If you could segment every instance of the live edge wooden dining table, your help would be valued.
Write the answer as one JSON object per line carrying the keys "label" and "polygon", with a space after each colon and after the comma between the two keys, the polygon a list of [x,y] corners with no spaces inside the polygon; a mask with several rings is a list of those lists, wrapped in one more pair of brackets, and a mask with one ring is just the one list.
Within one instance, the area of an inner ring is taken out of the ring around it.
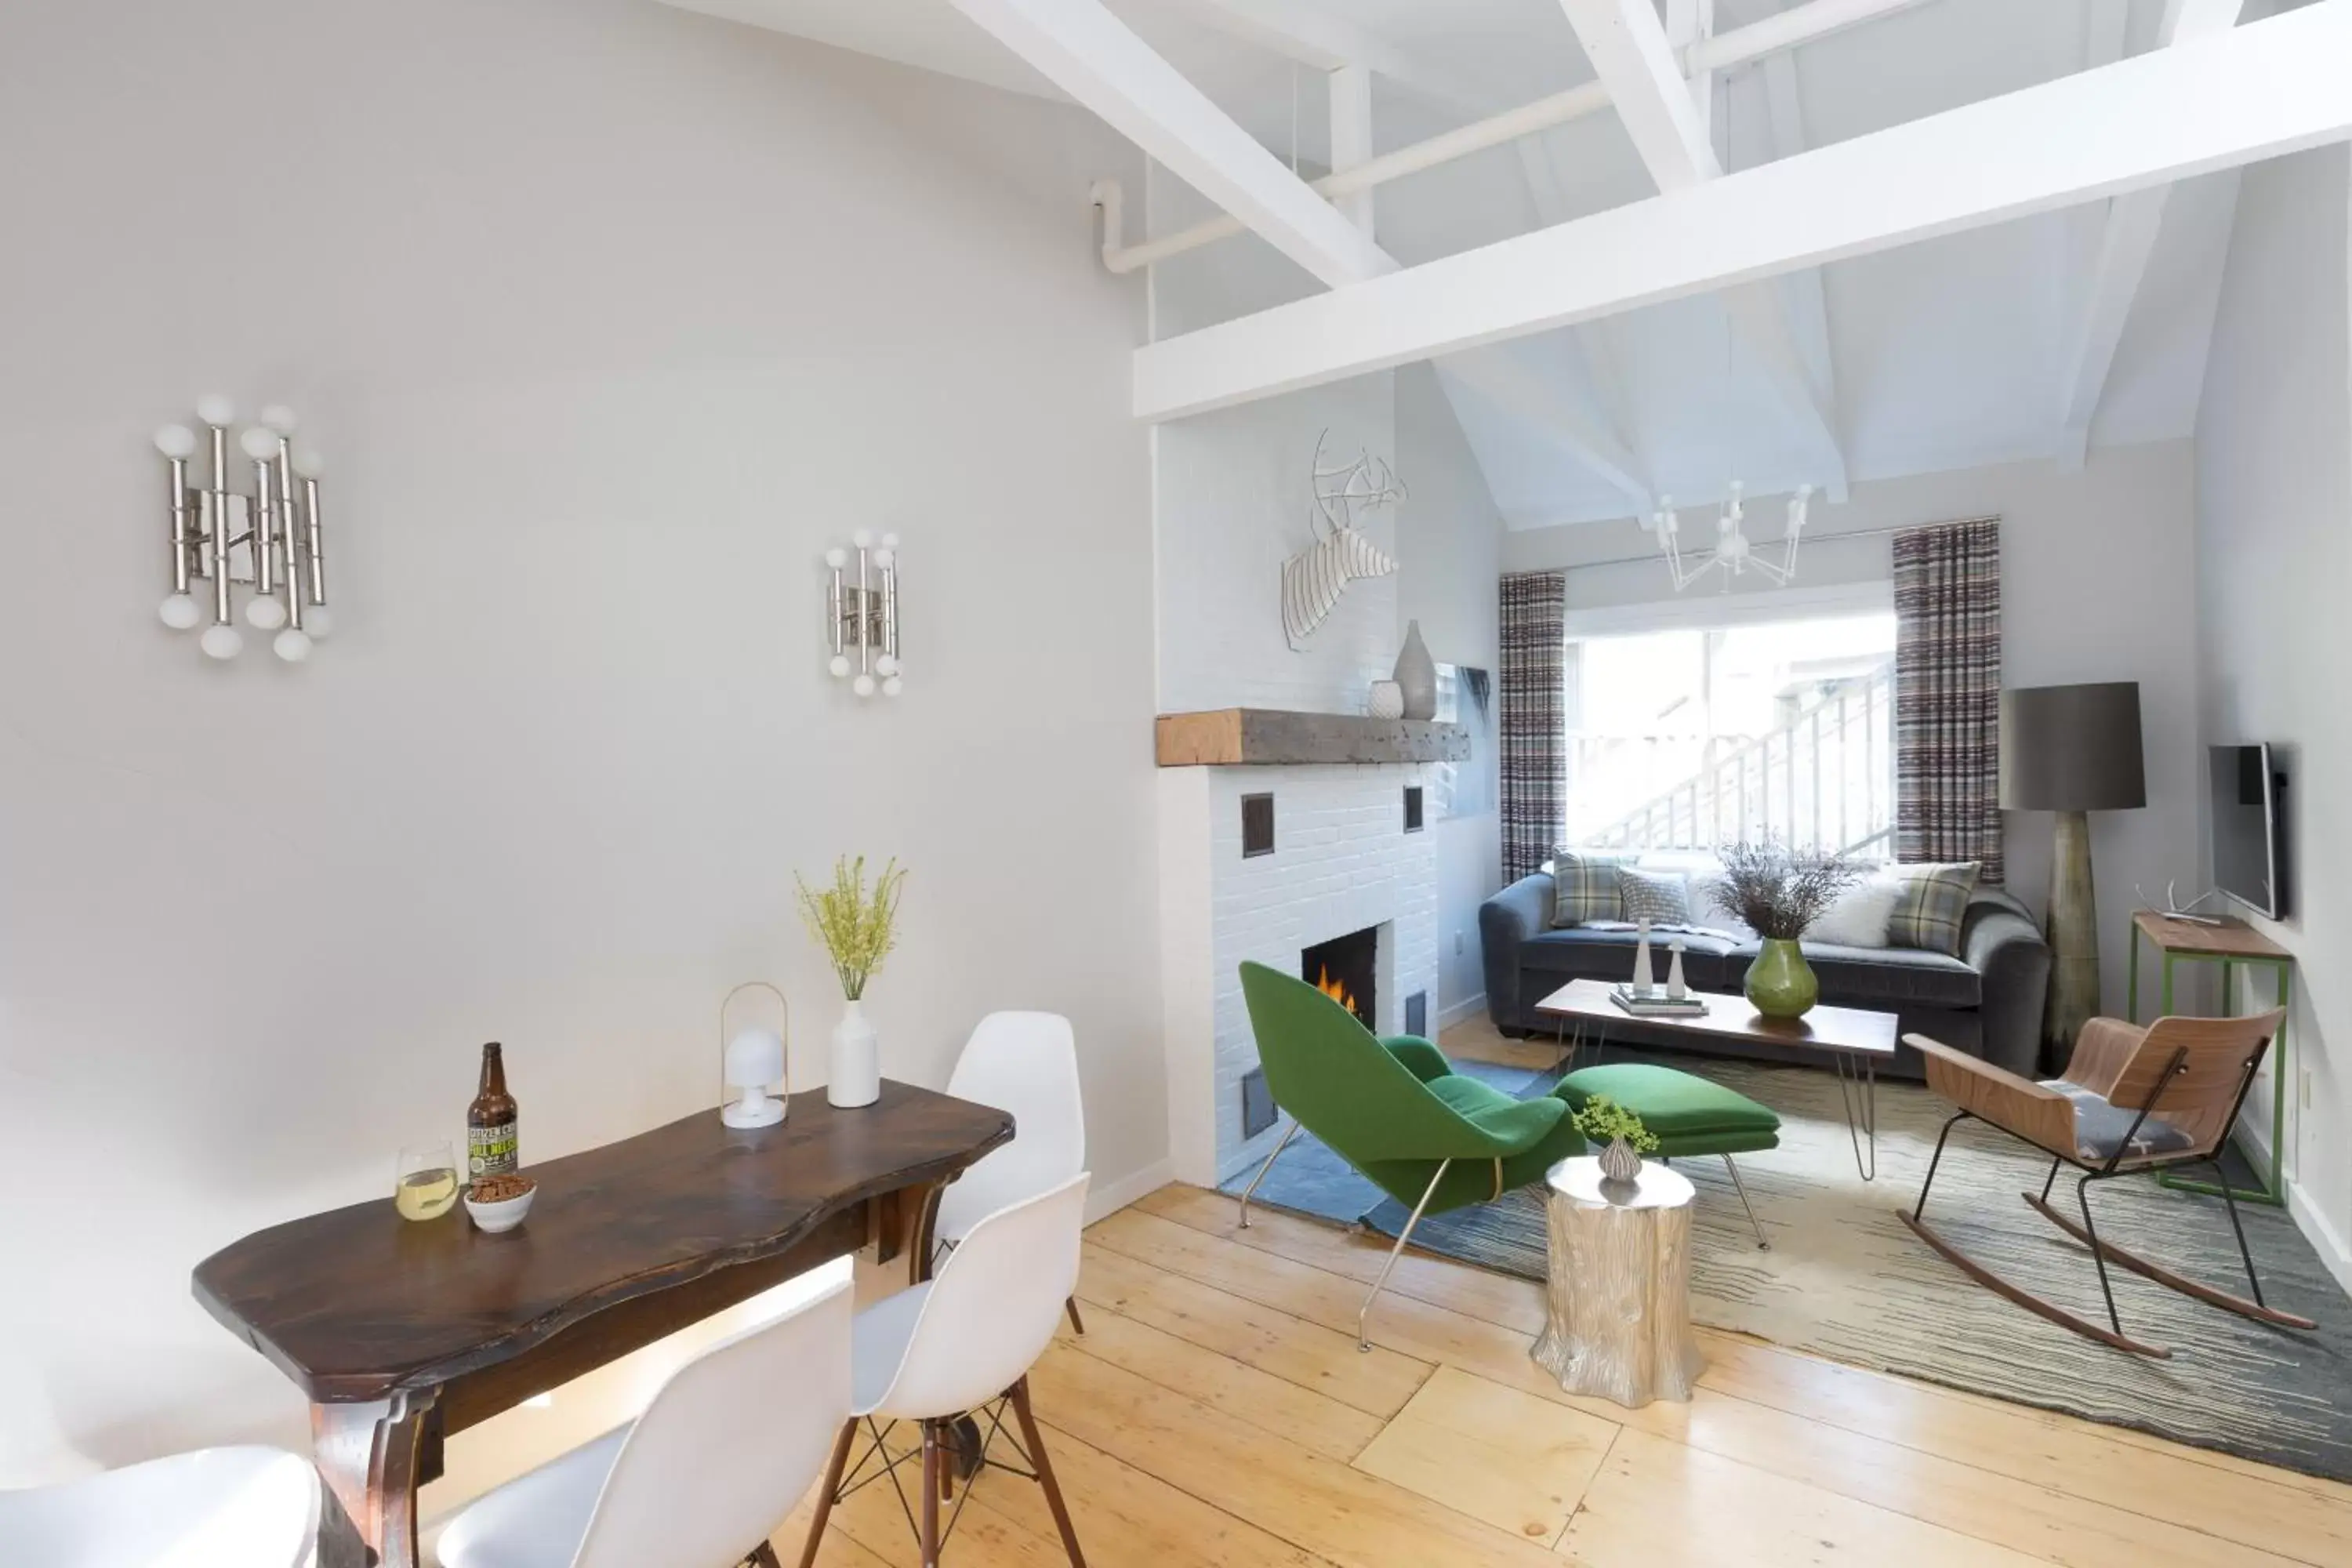
{"label": "live edge wooden dining table", "polygon": [[194,1294],[212,1314],[287,1373],[310,1403],[315,1459],[332,1500],[320,1526],[320,1568],[413,1568],[417,1561],[416,1489],[439,1474],[443,1438],[822,1263],[874,1243],[883,1262],[908,1251],[919,1277],[926,1273],[938,1194],[950,1180],[1014,1133],[1007,1112],[891,1081],[871,1107],[833,1109],[821,1090],[793,1096],[787,1120],[768,1129],[730,1130],[709,1110],[617,1142],[528,1167],[539,1188],[526,1223],[505,1235],[478,1232],[459,1206],[430,1222],[404,1221],[388,1197],[275,1226],[230,1245],[194,1269]]}

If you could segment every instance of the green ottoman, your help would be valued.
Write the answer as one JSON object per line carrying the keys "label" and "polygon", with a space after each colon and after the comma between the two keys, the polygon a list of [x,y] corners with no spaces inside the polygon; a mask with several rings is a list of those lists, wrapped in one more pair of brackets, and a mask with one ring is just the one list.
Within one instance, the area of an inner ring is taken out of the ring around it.
{"label": "green ottoman", "polygon": [[1661,1158],[1714,1154],[1723,1158],[1761,1247],[1769,1247],[1731,1155],[1777,1148],[1780,1121],[1775,1111],[1735,1091],[1688,1073],[1651,1064],[1621,1063],[1591,1067],[1566,1075],[1552,1091],[1574,1110],[1580,1110],[1591,1098],[1602,1095],[1636,1114],[1659,1142]]}

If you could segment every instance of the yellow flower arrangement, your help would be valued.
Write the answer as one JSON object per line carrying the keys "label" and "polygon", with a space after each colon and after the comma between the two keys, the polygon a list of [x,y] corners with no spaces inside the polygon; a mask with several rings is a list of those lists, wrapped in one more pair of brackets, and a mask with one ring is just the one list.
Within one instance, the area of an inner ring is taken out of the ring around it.
{"label": "yellow flower arrangement", "polygon": [[837,858],[831,886],[814,890],[795,872],[800,910],[813,936],[824,947],[848,1001],[861,1000],[864,989],[894,946],[896,912],[906,872],[897,867],[895,858],[887,862],[868,894],[864,857]]}

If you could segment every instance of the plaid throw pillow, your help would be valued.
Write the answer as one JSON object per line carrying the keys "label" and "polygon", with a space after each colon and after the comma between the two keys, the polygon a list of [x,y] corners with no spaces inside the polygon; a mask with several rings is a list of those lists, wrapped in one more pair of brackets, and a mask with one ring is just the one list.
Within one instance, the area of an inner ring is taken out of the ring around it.
{"label": "plaid throw pillow", "polygon": [[1614,921],[1625,919],[1619,889],[1618,870],[1631,857],[1617,855],[1590,855],[1563,850],[1556,856],[1554,872],[1556,893],[1552,924],[1557,928],[1568,928],[1595,921]]}
{"label": "plaid throw pillow", "polygon": [[1959,950],[1962,922],[1980,870],[1979,861],[1950,864],[1905,864],[1891,868],[1900,892],[1887,927],[1887,944],[1892,947],[1912,948],[1954,955]]}
{"label": "plaid throw pillow", "polygon": [[1680,873],[1644,872],[1622,864],[1617,869],[1618,887],[1623,910],[1622,919],[1638,923],[1647,920],[1654,927],[1685,926],[1692,922],[1686,879]]}

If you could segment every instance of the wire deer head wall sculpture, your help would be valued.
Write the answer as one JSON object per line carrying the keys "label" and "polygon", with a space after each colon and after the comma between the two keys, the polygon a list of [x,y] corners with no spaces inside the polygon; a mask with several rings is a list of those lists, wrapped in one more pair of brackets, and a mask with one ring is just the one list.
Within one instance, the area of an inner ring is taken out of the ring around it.
{"label": "wire deer head wall sculpture", "polygon": [[1283,625],[1289,646],[1297,651],[1333,612],[1349,582],[1395,574],[1399,564],[1375,546],[1356,525],[1360,515],[1393,504],[1407,493],[1388,463],[1361,451],[1353,462],[1328,466],[1323,454],[1328,430],[1319,436],[1313,460],[1310,523],[1318,542],[1285,562],[1280,574]]}

